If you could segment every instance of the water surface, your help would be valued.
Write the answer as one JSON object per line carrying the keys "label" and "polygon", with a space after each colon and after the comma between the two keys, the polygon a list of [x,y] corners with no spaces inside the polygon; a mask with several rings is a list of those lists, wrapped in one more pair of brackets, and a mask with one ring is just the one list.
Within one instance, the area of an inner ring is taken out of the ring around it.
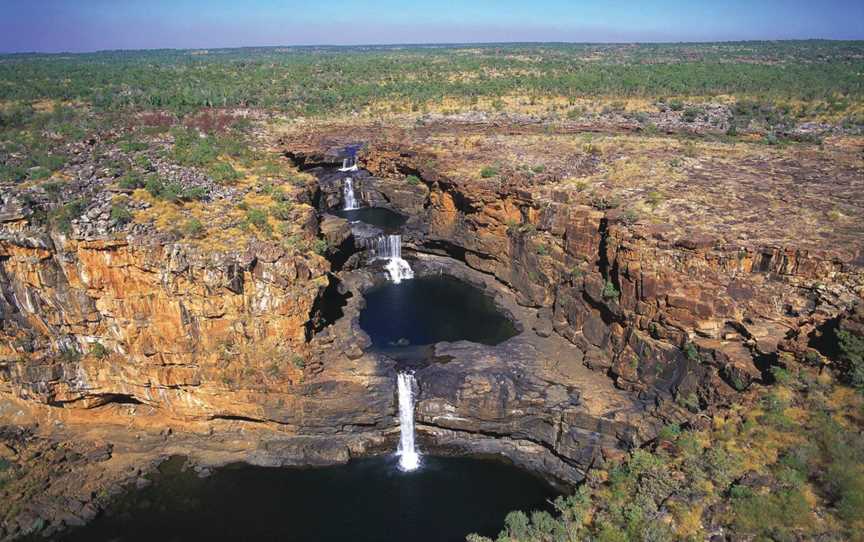
{"label": "water surface", "polygon": [[451,342],[465,340],[488,345],[498,344],[518,333],[516,327],[497,307],[491,298],[475,286],[446,275],[437,275],[417,278],[397,284],[388,283],[371,289],[363,294],[367,303],[360,315],[360,326],[371,338],[374,346],[379,348],[414,347],[445,341]]}
{"label": "water surface", "polygon": [[400,229],[406,223],[406,217],[389,209],[377,207],[362,207],[354,210],[343,210],[333,211],[334,214],[351,222],[359,221],[382,229],[384,233],[391,234],[399,233]]}
{"label": "water surface", "polygon": [[217,470],[208,478],[199,479],[191,471],[166,474],[152,486],[127,495],[110,514],[102,516],[89,525],[70,532],[61,540],[88,542],[109,541],[142,541],[152,542],[232,540],[309,542],[322,541],[349,541],[438,542],[462,541],[471,531],[494,537],[500,530],[507,512],[515,510],[551,509],[548,501],[557,495],[544,481],[514,466],[487,459],[424,457],[422,469],[408,473],[396,469],[396,457],[390,456],[351,461],[348,465],[310,469],[279,469],[245,466],[233,466]]}

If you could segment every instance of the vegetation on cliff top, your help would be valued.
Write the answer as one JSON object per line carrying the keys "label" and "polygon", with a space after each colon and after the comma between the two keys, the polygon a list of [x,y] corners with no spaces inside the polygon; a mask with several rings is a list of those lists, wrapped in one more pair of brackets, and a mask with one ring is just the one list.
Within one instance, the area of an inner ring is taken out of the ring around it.
{"label": "vegetation on cliff top", "polygon": [[[812,367],[790,363],[789,369],[774,368],[776,385],[747,394],[740,404],[692,426],[667,425],[656,440],[634,451],[621,462],[609,461],[590,473],[587,481],[575,494],[556,500],[557,517],[544,512],[512,512],[497,542],[692,540],[706,539],[716,534],[729,533],[755,540],[864,540],[864,396]],[[487,539],[473,535],[468,540],[480,542]]]}

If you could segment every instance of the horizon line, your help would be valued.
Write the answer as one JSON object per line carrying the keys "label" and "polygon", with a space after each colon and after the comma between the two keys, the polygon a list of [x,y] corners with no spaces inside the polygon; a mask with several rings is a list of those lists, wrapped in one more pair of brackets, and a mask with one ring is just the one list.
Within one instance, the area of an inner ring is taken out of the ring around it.
{"label": "horizon line", "polygon": [[97,49],[85,51],[20,51],[16,52],[0,51],[0,56],[72,55],[87,55],[105,53],[127,53],[165,51],[218,51],[252,49],[271,49],[282,48],[305,49],[323,48],[332,49],[404,47],[408,48],[437,47],[444,48],[497,46],[504,45],[510,46],[527,45],[605,45],[609,46],[670,45],[689,45],[767,43],[824,42],[864,43],[864,38],[846,39],[811,37],[810,38],[752,39],[697,41],[591,41],[503,41],[481,42],[447,42],[385,43],[329,44],[325,43],[315,44],[292,44],[252,45],[180,48],[176,47],[127,49]]}

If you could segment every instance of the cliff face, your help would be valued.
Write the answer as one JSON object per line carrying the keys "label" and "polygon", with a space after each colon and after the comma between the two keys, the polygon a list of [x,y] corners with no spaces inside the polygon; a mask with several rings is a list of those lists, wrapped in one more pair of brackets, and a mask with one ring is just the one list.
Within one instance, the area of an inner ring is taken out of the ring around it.
{"label": "cliff face", "polygon": [[[601,454],[614,454],[652,437],[660,423],[689,419],[693,413],[720,406],[756,382],[770,379],[768,368],[790,355],[803,356],[820,329],[861,296],[860,247],[845,243],[821,250],[813,235],[798,242],[781,232],[770,239],[748,234],[763,231],[730,214],[723,223],[691,204],[705,195],[690,193],[683,203],[657,203],[657,212],[631,213],[611,188],[588,190],[563,175],[594,175],[621,162],[619,157],[599,159],[591,149],[566,156],[529,139],[539,156],[564,156],[546,168],[496,168],[490,176],[466,169],[488,158],[455,155],[426,131],[417,136],[357,132],[370,141],[359,157],[371,175],[358,174],[356,187],[365,201],[397,210],[408,217],[403,237],[405,254],[477,283],[503,300],[525,333],[499,348],[438,346],[435,353],[452,361],[417,371],[419,432],[439,444],[484,452],[504,452],[565,479],[578,479]],[[374,271],[363,269],[346,221],[327,216],[322,222],[304,202],[293,224],[327,240],[330,259],[291,247],[290,239],[253,242],[233,251],[137,231],[100,237],[47,235],[14,213],[0,214],[6,220],[0,239],[0,278],[2,322],[0,389],[6,395],[59,410],[91,409],[113,403],[139,403],[159,414],[148,423],[226,420],[253,424],[290,435],[386,436],[396,430],[393,361],[367,350],[368,339],[357,323],[364,290],[375,283]],[[323,150],[348,143],[322,134],[283,141],[297,165],[340,164],[339,154]],[[302,196],[325,210],[339,203],[341,184],[323,178],[318,193]],[[333,294],[348,303],[330,328],[322,307]],[[710,164],[691,167],[701,176]],[[627,178],[624,195],[635,193]]]}
{"label": "cliff face", "polygon": [[90,408],[111,402],[138,402],[157,407],[168,417],[205,419],[235,417],[274,422],[296,428],[320,427],[328,431],[335,415],[337,428],[346,423],[372,423],[389,408],[389,396],[382,406],[366,398],[368,378],[354,376],[344,381],[338,364],[329,364],[327,373],[310,385],[308,376],[323,369],[306,342],[306,331],[316,300],[327,284],[328,261],[321,257],[288,253],[276,243],[257,243],[241,254],[214,254],[179,243],[163,243],[134,238],[90,241],[10,233],[0,238],[0,281],[4,329],[2,378],[6,393],[55,406]]}
{"label": "cliff face", "polygon": [[[395,179],[380,192],[405,191],[404,176],[413,173],[423,180],[429,193],[425,206],[408,206],[399,210],[425,217],[413,238],[418,251],[440,252],[461,259],[473,268],[490,274],[513,289],[521,305],[538,308],[535,330],[542,335],[555,332],[577,345],[587,366],[609,373],[620,387],[638,392],[644,397],[665,396],[690,409],[723,403],[756,380],[767,380],[769,366],[783,363],[778,346],[789,354],[802,356],[809,347],[807,337],[862,296],[861,247],[833,244],[822,249],[799,249],[793,240],[787,245],[769,244],[742,236],[732,242],[724,228],[712,233],[673,224],[635,220],[621,209],[609,209],[577,190],[566,190],[511,171],[505,184],[500,180],[442,174],[441,155],[403,152],[384,144],[370,150],[366,165],[377,176]],[[396,207],[410,198],[387,197]],[[796,244],[810,245],[807,238]]]}

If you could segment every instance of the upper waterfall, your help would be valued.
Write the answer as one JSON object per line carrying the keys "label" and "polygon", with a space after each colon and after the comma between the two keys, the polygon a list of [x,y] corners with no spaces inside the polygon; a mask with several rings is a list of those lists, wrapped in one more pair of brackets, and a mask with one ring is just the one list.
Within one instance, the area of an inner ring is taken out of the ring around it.
{"label": "upper waterfall", "polygon": [[352,171],[358,171],[358,166],[356,161],[356,157],[352,156],[343,159],[343,164],[339,171],[345,172]]}

